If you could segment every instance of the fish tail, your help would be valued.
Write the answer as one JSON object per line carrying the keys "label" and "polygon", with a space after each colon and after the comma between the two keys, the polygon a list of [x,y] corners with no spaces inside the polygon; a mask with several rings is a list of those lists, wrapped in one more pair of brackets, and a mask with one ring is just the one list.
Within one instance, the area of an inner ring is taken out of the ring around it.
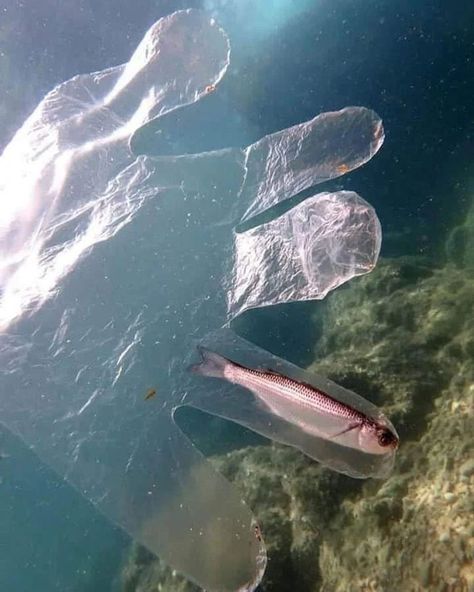
{"label": "fish tail", "polygon": [[198,346],[198,350],[201,356],[201,362],[190,367],[189,370],[194,373],[205,376],[223,378],[225,377],[225,370],[232,362],[224,357],[201,346]]}

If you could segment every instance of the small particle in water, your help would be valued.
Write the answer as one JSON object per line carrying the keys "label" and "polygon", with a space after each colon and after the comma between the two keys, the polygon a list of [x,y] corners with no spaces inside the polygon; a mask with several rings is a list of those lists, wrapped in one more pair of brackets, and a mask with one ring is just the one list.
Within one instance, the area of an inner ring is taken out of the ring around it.
{"label": "small particle in water", "polygon": [[8,459],[10,456],[10,455],[2,451],[0,451],[0,460]]}
{"label": "small particle in water", "polygon": [[145,401],[150,399],[154,397],[156,395],[156,391],[157,392],[155,388],[149,388],[147,391],[147,392],[144,399]]}
{"label": "small particle in water", "polygon": [[216,89],[216,85],[214,84],[210,84],[205,87],[205,92],[208,94],[215,91]]}

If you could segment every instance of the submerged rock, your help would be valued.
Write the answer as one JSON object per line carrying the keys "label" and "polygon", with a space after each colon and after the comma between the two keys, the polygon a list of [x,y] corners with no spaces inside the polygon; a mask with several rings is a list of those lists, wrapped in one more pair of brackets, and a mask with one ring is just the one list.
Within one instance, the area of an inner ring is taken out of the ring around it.
{"label": "submerged rock", "polygon": [[469,565],[473,565],[471,528],[473,480],[468,481],[461,478],[461,468],[472,453],[473,420],[472,416],[474,388],[466,386],[459,391],[451,384],[436,400],[435,410],[430,414],[425,432],[418,442],[408,442],[401,448],[397,471],[384,483],[376,486],[372,483],[364,484],[361,495],[354,499],[346,499],[327,532],[320,553],[321,576],[324,584],[320,589],[334,592],[356,590],[405,590],[409,591],[436,590],[467,591]]}
{"label": "submerged rock", "polygon": [[464,361],[469,364],[474,343],[474,281],[467,277],[463,271],[450,267],[435,269],[422,260],[403,259],[382,262],[372,274],[356,280],[346,289],[333,294],[324,313],[326,318],[323,336],[316,348],[317,361],[309,368],[357,391],[385,409],[403,435],[412,435],[423,430],[427,414],[433,407],[435,398],[449,383]]}
{"label": "submerged rock", "polygon": [[[238,488],[261,521],[263,535],[268,546],[269,562],[261,589],[267,592],[359,592],[416,592],[424,590],[459,592],[472,589],[474,578],[472,550],[474,537],[471,521],[473,509],[474,471],[472,466],[474,390],[474,279],[452,265],[438,270],[422,259],[401,259],[382,262],[375,271],[330,296],[324,309],[323,332],[315,352],[317,360],[310,367],[314,372],[326,375],[382,406],[398,428],[402,441],[393,475],[387,481],[356,481],[325,469],[291,448],[276,445],[245,448],[213,457],[217,466]],[[124,592],[193,592],[197,590],[144,552],[135,548],[124,571]]]}
{"label": "submerged rock", "polygon": [[122,581],[121,592],[200,592],[200,588],[192,584],[179,575],[148,551],[137,543],[133,543],[129,555],[122,571]]}
{"label": "submerged rock", "polygon": [[329,592],[366,590],[375,591],[467,590],[474,574],[471,568],[473,533],[470,529],[474,480],[469,474],[469,460],[472,456],[474,424],[474,358],[472,349],[474,332],[474,279],[454,267],[435,269],[415,260],[397,260],[382,263],[376,271],[334,295],[329,301],[324,337],[318,345],[319,359],[311,368],[370,397],[387,411],[399,430],[402,442],[393,476],[383,483],[365,482],[359,495],[347,498],[326,531],[319,557],[322,583],[320,590]]}

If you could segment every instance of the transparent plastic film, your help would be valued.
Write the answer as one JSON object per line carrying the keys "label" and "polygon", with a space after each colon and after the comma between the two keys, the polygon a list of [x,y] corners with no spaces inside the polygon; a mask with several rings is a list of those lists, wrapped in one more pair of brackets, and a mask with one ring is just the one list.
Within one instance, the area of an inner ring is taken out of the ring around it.
{"label": "transparent plastic film", "polygon": [[[333,178],[366,162],[383,143],[381,119],[365,107],[350,107],[270,135],[247,148],[155,157],[134,154],[129,146],[147,123],[186,108],[193,119],[192,104],[217,89],[231,59],[227,34],[204,12],[189,10],[175,13],[154,23],[127,64],[91,74],[78,76],[52,89],[13,138],[0,158],[0,392],[0,420],[112,521],[207,591],[255,590],[266,566],[264,540],[254,534],[255,517],[236,492],[212,467],[173,422],[173,410],[188,402],[298,447],[312,456],[310,439],[300,442],[298,433],[265,432],[260,423],[271,417],[257,405],[255,421],[245,410],[251,399],[244,390],[234,399],[186,371],[197,343],[219,330],[246,309],[293,301],[321,298],[351,277],[370,271],[376,263],[382,236],[374,208],[353,192],[324,193],[310,197],[282,215],[242,231],[239,224],[323,180]],[[272,420],[290,430],[292,424],[275,414]],[[198,118],[188,133],[201,135]],[[326,149],[312,152],[324,136]]]}
{"label": "transparent plastic film", "polygon": [[323,113],[309,121],[267,136],[247,149],[245,153],[245,181],[241,191],[241,197],[249,202],[248,208],[243,217],[244,221],[258,214],[286,198],[290,197],[313,185],[339,177],[359,167],[372,158],[380,148],[384,140],[383,122],[373,110],[359,107],[348,107],[339,111]]}
{"label": "transparent plastic film", "polygon": [[45,97],[5,149],[0,160],[0,191],[2,198],[2,215],[0,219],[0,244],[2,256],[0,263],[0,328],[5,327],[24,311],[39,306],[54,294],[61,280],[93,245],[114,235],[130,220],[151,192],[145,183],[149,174],[148,167],[129,150],[129,138],[139,128],[154,118],[194,102],[207,93],[206,87],[218,84],[229,64],[230,48],[227,36],[210,17],[198,11],[180,11],[160,20],[150,28],[127,64],[91,74],[77,76],[56,87]]}
{"label": "transparent plastic film", "polygon": [[354,192],[342,191],[334,193],[324,193],[313,196],[274,220],[234,235],[234,261],[228,287],[228,300],[229,314],[233,318],[250,308],[280,303],[324,298],[329,292],[353,277],[367,273],[375,266],[381,246],[381,230],[379,221],[373,208]]}

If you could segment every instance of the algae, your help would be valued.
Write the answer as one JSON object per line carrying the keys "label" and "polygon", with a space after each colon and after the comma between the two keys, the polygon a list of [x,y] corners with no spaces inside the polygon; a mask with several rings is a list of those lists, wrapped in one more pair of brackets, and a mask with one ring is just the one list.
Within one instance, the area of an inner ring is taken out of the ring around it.
{"label": "algae", "polygon": [[357,496],[345,500],[326,533],[319,555],[322,583],[320,591],[412,591],[433,590],[459,592],[473,588],[472,554],[473,530],[470,524],[474,480],[468,475],[473,446],[474,362],[472,351],[474,320],[474,279],[450,265],[440,269],[426,267],[424,263],[412,260],[384,262],[370,279],[334,296],[329,307],[332,324],[323,338],[320,351],[327,354],[314,365],[320,373],[327,368],[336,380],[363,381],[370,386],[379,403],[386,403],[399,427],[403,443],[394,474],[383,484],[365,483]]}

